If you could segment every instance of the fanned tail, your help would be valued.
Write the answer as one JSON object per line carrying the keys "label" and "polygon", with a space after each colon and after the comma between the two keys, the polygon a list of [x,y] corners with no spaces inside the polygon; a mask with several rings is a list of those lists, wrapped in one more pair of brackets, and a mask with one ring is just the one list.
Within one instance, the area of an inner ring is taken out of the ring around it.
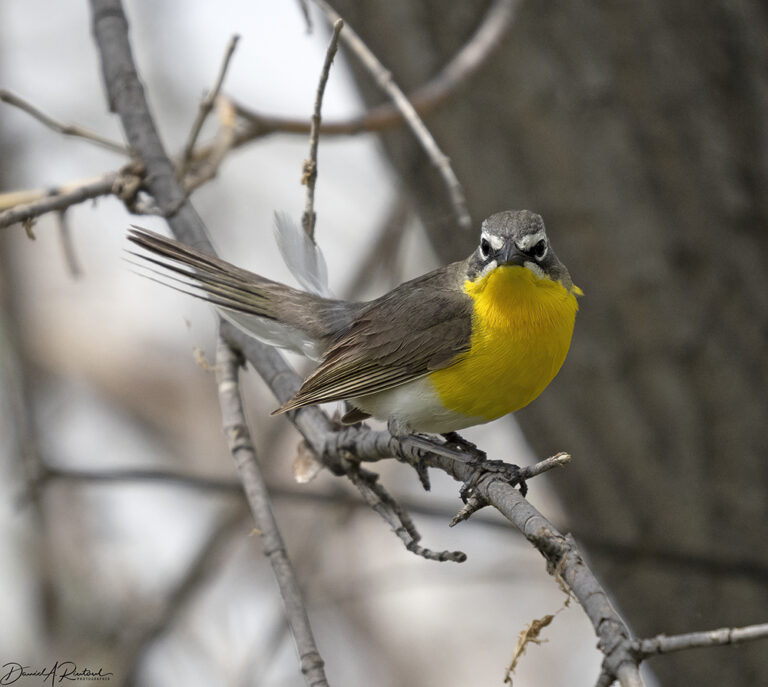
{"label": "fanned tail", "polygon": [[134,226],[128,232],[128,240],[153,255],[129,251],[129,253],[161,269],[149,269],[171,281],[168,286],[223,308],[267,319],[275,319],[275,313],[268,294],[260,282],[266,285],[269,281],[260,276],[237,267],[223,260],[143,228]]}
{"label": "fanned tail", "polygon": [[250,335],[271,345],[290,349],[312,359],[319,360],[328,342],[340,328],[347,325],[349,308],[346,304],[299,291],[246,270],[237,267],[226,261],[141,227],[134,226],[128,230],[128,239],[143,252],[127,251],[141,261],[137,265],[163,278],[149,277],[179,291],[208,302],[218,307],[223,317]]}

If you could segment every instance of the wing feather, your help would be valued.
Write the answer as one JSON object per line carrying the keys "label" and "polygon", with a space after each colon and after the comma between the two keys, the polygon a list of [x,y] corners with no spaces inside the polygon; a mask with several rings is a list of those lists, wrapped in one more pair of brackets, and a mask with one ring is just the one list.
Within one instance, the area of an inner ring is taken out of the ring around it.
{"label": "wing feather", "polygon": [[320,365],[305,381],[298,393],[274,413],[279,413],[307,405],[360,397],[388,390],[427,375],[434,370],[447,367],[456,362],[471,347],[472,301],[462,290],[465,263],[456,263],[400,286],[388,294],[363,306],[350,326],[327,350]]}

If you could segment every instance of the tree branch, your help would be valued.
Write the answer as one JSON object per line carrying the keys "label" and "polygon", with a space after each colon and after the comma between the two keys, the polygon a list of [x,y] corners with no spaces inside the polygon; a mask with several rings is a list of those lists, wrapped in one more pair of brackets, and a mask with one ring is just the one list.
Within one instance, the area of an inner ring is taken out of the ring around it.
{"label": "tree branch", "polygon": [[[432,111],[448,98],[457,88],[480,68],[499,44],[511,25],[517,5],[517,0],[495,0],[471,38],[434,78],[407,96],[422,117]],[[9,214],[0,212],[0,228],[33,219],[49,212],[61,210],[95,197],[120,193],[110,188],[107,179],[115,177],[119,173],[113,172],[93,182],[68,184],[54,191],[17,192],[1,195],[0,207],[13,208]],[[238,115],[250,123],[246,128],[232,131],[232,140],[226,151],[236,148],[267,134],[277,132],[309,134],[312,122],[253,112],[244,106],[233,102],[232,105]],[[380,131],[400,125],[404,121],[402,113],[397,107],[386,104],[371,109],[363,115],[344,120],[321,123],[320,132],[323,136],[350,135],[370,131]],[[192,160],[198,165],[205,162],[205,171],[196,173],[185,181],[186,192],[190,192],[215,175],[215,168],[222,162],[221,139],[192,151],[186,165],[178,163],[183,170]],[[80,127],[61,124],[22,99],[7,91],[0,91],[5,101],[20,107],[48,126],[66,135],[79,135]],[[119,152],[127,152],[125,146],[105,138],[104,146]],[[219,72],[222,83],[226,66],[231,58],[231,41]],[[101,138],[98,134],[85,136],[90,140]],[[209,168],[212,156],[215,160],[212,174]],[[183,152],[180,161],[187,156]],[[218,92],[215,85],[212,93]]]}
{"label": "tree branch", "polygon": [[462,562],[466,561],[466,554],[460,551],[434,551],[424,547],[419,544],[421,537],[408,513],[384,488],[378,481],[378,474],[362,469],[358,466],[347,470],[345,474],[359,490],[367,505],[386,521],[408,550],[415,554],[428,560]]}
{"label": "tree branch", "polygon": [[[349,25],[340,37],[343,42],[370,73],[379,87],[390,97],[428,156],[440,173],[447,188],[460,228],[470,229],[472,224],[463,189],[450,164],[450,160],[442,151],[413,106],[394,80],[391,73],[383,65],[354,30]],[[342,18],[325,0],[314,0],[330,21],[335,22]]]}
{"label": "tree branch", "polygon": [[287,618],[298,650],[302,672],[309,687],[319,687],[328,684],[324,671],[324,664],[316,645],[299,585],[271,508],[268,491],[259,466],[246,422],[239,390],[238,375],[239,360],[227,343],[220,337],[217,345],[216,372],[223,425],[229,446],[244,488],[247,500],[262,538],[264,553],[271,565],[283,599]]}
{"label": "tree branch", "polygon": [[338,48],[339,35],[344,25],[343,19],[339,19],[334,22],[332,34],[327,50],[317,89],[310,129],[310,146],[309,157],[304,163],[301,182],[307,186],[305,209],[302,216],[302,227],[309,238],[314,242],[314,231],[316,216],[314,209],[314,197],[317,174],[317,158],[321,117],[321,110],[323,97],[331,66]]}
{"label": "tree branch", "polygon": [[225,96],[219,95],[216,102],[220,127],[214,142],[210,147],[210,154],[203,160],[197,163],[183,178],[183,188],[187,195],[208,181],[215,177],[226,156],[234,146],[236,114],[231,100]]}
{"label": "tree branch", "polygon": [[[497,47],[510,28],[518,4],[516,0],[495,0],[484,17],[481,23],[468,41],[434,78],[406,96],[423,118],[446,100],[461,84],[478,71]],[[401,125],[404,121],[403,113],[390,103],[369,109],[362,115],[345,120],[330,121],[322,124],[320,131],[323,136],[359,134],[365,132],[378,132]],[[269,133],[279,132],[305,134],[309,133],[311,123],[305,120],[287,118],[255,112],[240,104],[235,104],[239,115],[250,122],[250,126],[239,134],[236,147]]]}
{"label": "tree branch", "polygon": [[92,16],[92,32],[98,48],[102,72],[110,109],[119,115],[129,146],[146,166],[146,187],[161,210],[167,211],[167,220],[178,238],[208,252],[213,252],[203,223],[186,196],[177,179],[174,166],[164,149],[144,95],[143,87],[137,73],[128,38],[128,24],[120,0],[90,0]]}
{"label": "tree branch", "polygon": [[7,227],[18,222],[29,222],[44,214],[54,211],[62,211],[73,205],[89,200],[114,193],[114,185],[119,176],[119,172],[112,172],[97,180],[84,183],[70,190],[65,188],[55,189],[40,199],[20,205],[15,205],[6,210],[0,212],[0,228]]}
{"label": "tree branch", "polygon": [[768,638],[768,623],[736,628],[723,628],[707,631],[682,634],[669,636],[661,635],[648,639],[635,640],[632,644],[633,648],[641,658],[695,648],[707,648],[716,646],[731,645],[755,640]]}
{"label": "tree branch", "polygon": [[47,127],[60,134],[83,139],[114,152],[124,155],[129,155],[128,149],[122,144],[77,125],[69,124],[62,124],[19,96],[5,89],[0,89],[0,102],[4,102],[22,110]]}
{"label": "tree branch", "polygon": [[478,492],[516,526],[547,560],[549,573],[562,580],[572,592],[588,616],[598,637],[598,647],[605,656],[603,666],[604,673],[610,676],[611,680],[618,678],[622,687],[632,687],[643,684],[638,671],[638,662],[631,650],[630,631],[613,607],[607,594],[585,562],[572,537],[562,534],[515,489],[501,481],[491,479],[479,481]]}
{"label": "tree branch", "polygon": [[179,166],[179,177],[184,177],[196,143],[203,126],[212,109],[222,87],[230,63],[240,37],[236,34],[230,38],[217,77],[211,90],[201,101],[196,117],[181,155]]}

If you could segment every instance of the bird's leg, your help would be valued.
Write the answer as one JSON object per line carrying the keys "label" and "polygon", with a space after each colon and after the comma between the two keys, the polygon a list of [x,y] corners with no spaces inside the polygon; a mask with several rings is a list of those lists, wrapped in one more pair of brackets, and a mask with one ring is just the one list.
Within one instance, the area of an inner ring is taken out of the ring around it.
{"label": "bird's leg", "polygon": [[415,456],[415,461],[408,463],[414,468],[425,491],[430,491],[431,485],[426,465],[423,460],[423,454],[424,448],[418,441],[419,438],[410,433],[405,425],[394,417],[390,417],[387,423],[388,430],[391,435],[397,439],[404,453],[412,448],[411,454]]}
{"label": "bird's leg", "polygon": [[[397,438],[402,448],[406,451],[410,451],[411,455],[415,455],[418,459],[412,465],[417,472],[425,490],[429,490],[429,482],[427,474],[427,467],[423,461],[423,455],[427,452],[447,457],[465,463],[473,461],[475,453],[468,453],[460,449],[458,444],[456,448],[449,446],[449,442],[439,435],[413,433],[408,426],[394,418],[390,418],[388,422],[388,429],[391,435]],[[478,452],[475,446],[474,451]]]}
{"label": "bird's leg", "polygon": [[[466,463],[471,461],[478,449],[468,442],[464,444],[460,444],[456,447],[451,447],[442,435],[410,432],[410,427],[391,417],[388,422],[388,429],[391,435],[397,438],[404,447],[409,447],[422,452],[430,452]],[[468,454],[460,448],[466,445],[473,446],[474,452]]]}

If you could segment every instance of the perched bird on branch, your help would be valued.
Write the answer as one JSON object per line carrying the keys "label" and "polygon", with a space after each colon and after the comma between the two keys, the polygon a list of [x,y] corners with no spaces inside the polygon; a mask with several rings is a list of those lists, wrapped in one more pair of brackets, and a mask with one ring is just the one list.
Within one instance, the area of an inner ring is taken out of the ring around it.
{"label": "perched bird on branch", "polygon": [[352,408],[341,420],[351,424],[372,417],[388,421],[392,434],[403,435],[415,432],[446,433],[489,421],[522,408],[535,399],[555,377],[568,353],[581,292],[551,248],[541,216],[527,210],[500,212],[483,221],[478,248],[465,260],[445,266],[401,285],[370,302],[348,302],[288,287],[158,234],[134,226],[128,238],[147,252],[134,254],[162,269],[167,278],[182,285],[173,287],[217,305],[222,315],[247,333],[271,345],[290,349],[320,363],[292,399],[273,412],[278,414],[308,405],[345,400]]}

